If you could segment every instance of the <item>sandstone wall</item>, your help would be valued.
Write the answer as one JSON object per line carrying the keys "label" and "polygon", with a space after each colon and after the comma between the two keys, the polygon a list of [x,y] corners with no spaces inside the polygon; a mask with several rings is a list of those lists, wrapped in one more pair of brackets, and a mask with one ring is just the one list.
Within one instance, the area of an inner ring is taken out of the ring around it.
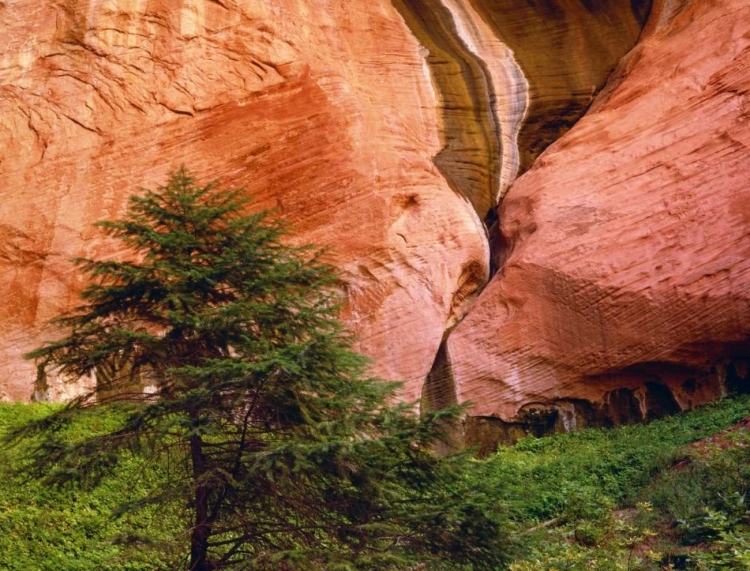
{"label": "sandstone wall", "polygon": [[350,1],[329,1],[75,0],[42,3],[23,0],[1,4],[0,35],[5,48],[0,59],[0,189],[2,193],[0,211],[0,385],[6,398],[25,399],[31,394],[35,373],[19,356],[56,333],[44,327],[48,319],[75,303],[81,283],[68,261],[72,256],[108,256],[112,251],[90,224],[122,213],[130,192],[165,181],[166,173],[184,163],[202,180],[219,179],[233,185],[242,185],[257,196],[259,206],[276,208],[297,227],[296,240],[333,246],[332,258],[345,272],[350,303],[347,317],[361,334],[363,350],[377,358],[376,373],[409,381],[404,397],[415,398],[448,322],[462,313],[464,302],[486,281],[488,252],[481,223],[465,200],[451,191],[431,160],[441,147],[435,97],[419,46],[389,1],[364,2],[354,10]]}
{"label": "sandstone wall", "polygon": [[[445,335],[462,316],[489,273],[489,248],[482,220],[528,159],[567,126],[539,109],[566,107],[572,99],[579,115],[620,57],[635,44],[644,7],[635,2],[605,2],[600,9],[570,1],[517,2],[489,3],[476,0],[73,0],[0,2],[0,228],[0,390],[5,399],[28,399],[34,383],[34,367],[20,356],[57,332],[45,327],[47,320],[75,304],[82,283],[68,260],[74,256],[104,257],[116,254],[90,224],[119,215],[138,186],[153,187],[184,162],[200,180],[218,179],[256,194],[259,206],[276,208],[296,225],[295,240],[332,246],[331,255],[347,281],[348,306],[345,317],[360,335],[360,348],[374,359],[374,373],[406,381],[404,398],[417,398]],[[531,123],[544,125],[544,136],[518,147],[519,133]],[[51,386],[52,398],[63,398],[70,387]]]}
{"label": "sandstone wall", "polygon": [[618,422],[629,417],[642,418],[691,406],[720,395],[728,376],[741,383],[750,349],[750,134],[748,127],[750,79],[750,6],[745,0],[700,1],[657,5],[645,37],[619,68],[610,85],[585,118],[546,151],[512,188],[500,207],[502,268],[449,339],[447,352],[458,400],[475,402],[472,415],[508,419],[552,408],[568,424],[593,418]]}

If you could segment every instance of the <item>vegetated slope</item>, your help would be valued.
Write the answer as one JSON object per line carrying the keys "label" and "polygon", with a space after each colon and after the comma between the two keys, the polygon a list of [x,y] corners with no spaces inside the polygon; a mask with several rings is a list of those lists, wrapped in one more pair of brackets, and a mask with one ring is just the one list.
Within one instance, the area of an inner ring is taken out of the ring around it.
{"label": "vegetated slope", "polygon": [[[626,426],[611,430],[590,430],[538,439],[527,439],[484,460],[467,465],[467,485],[480,492],[504,524],[517,532],[516,560],[510,564],[511,571],[572,570],[635,570],[684,569],[749,569],[750,537],[744,491],[750,484],[750,439],[743,428],[691,447],[687,445],[724,431],[750,414],[750,396],[726,400],[646,425]],[[115,538],[130,526],[110,516],[117,506],[169,474],[168,464],[146,473],[135,456],[120,477],[106,482],[95,491],[51,489],[5,475],[0,480],[0,568],[11,570],[152,570],[164,567],[176,556],[143,545],[128,546],[126,537]],[[142,532],[151,536],[156,546],[176,528],[177,514],[142,512],[137,522]],[[44,405],[0,405],[0,433],[25,420],[42,417],[52,409]],[[25,443],[20,449],[0,451],[4,471],[18,465],[31,443]],[[91,420],[76,430],[95,431],[105,428],[111,412]]]}
{"label": "vegetated slope", "polygon": [[[570,434],[522,441],[514,447],[504,448],[478,466],[472,475],[519,531],[519,553],[511,571],[574,570],[658,570],[662,569],[733,570],[750,569],[750,523],[746,493],[750,483],[750,437],[743,419],[750,415],[750,398],[744,396],[719,402],[646,425],[631,425],[609,430],[588,429]],[[736,428],[705,439],[742,420]]]}

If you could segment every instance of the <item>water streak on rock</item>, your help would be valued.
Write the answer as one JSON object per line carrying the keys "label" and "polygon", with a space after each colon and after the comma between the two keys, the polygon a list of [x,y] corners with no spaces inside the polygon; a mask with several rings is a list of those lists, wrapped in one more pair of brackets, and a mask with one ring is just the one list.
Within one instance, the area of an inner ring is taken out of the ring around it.
{"label": "water streak on rock", "polygon": [[501,146],[498,121],[496,116],[493,78],[485,62],[471,50],[460,33],[453,13],[445,4],[423,0],[391,0],[412,32],[427,51],[425,58],[429,67],[437,94],[441,101],[441,138],[444,148],[432,159],[453,190],[467,198],[482,219],[495,206],[500,173]]}

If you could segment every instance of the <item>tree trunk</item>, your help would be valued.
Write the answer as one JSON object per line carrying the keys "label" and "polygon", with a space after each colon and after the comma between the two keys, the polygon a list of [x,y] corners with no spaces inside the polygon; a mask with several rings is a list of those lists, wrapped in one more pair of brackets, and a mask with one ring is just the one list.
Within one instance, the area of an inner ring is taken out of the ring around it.
{"label": "tree trunk", "polygon": [[191,535],[190,571],[211,571],[214,567],[208,560],[208,541],[211,530],[209,521],[208,506],[208,487],[201,481],[206,471],[205,458],[203,452],[203,444],[201,436],[190,436],[190,444],[193,474],[193,480],[197,483],[194,494],[193,507],[195,515],[194,526]]}

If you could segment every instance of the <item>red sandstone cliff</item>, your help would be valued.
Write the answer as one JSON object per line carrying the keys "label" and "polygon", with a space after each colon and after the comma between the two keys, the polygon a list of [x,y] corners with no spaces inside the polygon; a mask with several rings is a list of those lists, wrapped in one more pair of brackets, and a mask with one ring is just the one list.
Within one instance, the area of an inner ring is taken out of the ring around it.
{"label": "red sandstone cliff", "polygon": [[101,256],[110,253],[91,223],[120,214],[131,191],[164,182],[167,171],[185,163],[200,180],[218,179],[256,194],[260,206],[276,208],[296,225],[298,240],[333,246],[332,256],[346,274],[350,304],[348,318],[362,336],[363,350],[377,358],[376,372],[409,381],[405,396],[415,399],[448,322],[463,311],[463,303],[486,281],[488,253],[480,220],[465,200],[451,191],[431,160],[441,147],[435,98],[418,44],[389,2],[368,2],[353,10],[349,1],[227,2],[168,0],[23,2],[1,3],[0,38],[6,48],[0,60],[0,193],[0,385],[7,399],[29,398],[34,384],[34,367],[19,356],[55,332],[43,329],[49,318],[73,304],[80,284],[68,260],[76,255]]}
{"label": "red sandstone cliff", "polygon": [[[347,320],[360,335],[360,349],[374,358],[374,373],[406,381],[404,399],[425,394],[432,403],[471,399],[475,415],[509,418],[531,403],[565,408],[587,401],[609,416],[623,412],[600,408],[614,393],[630,407],[647,407],[663,384],[676,393],[675,407],[708,398],[719,390],[710,367],[745,355],[748,324],[747,129],[744,125],[750,15],[748,1],[657,2],[644,35],[586,117],[541,156],[508,193],[499,210],[501,231],[490,236],[499,272],[458,327],[489,275],[490,247],[483,222],[493,224],[493,207],[518,175],[586,110],[611,70],[638,40],[650,1],[509,0],[60,0],[45,3],[18,0],[0,3],[0,241],[0,389],[4,398],[27,399],[34,388],[35,368],[19,356],[55,334],[45,323],[74,302],[81,285],[68,260],[74,256],[105,256],[113,253],[90,224],[121,214],[130,192],[163,182],[168,171],[184,163],[201,179],[243,186],[296,225],[295,240],[328,245],[347,282]],[[64,397],[67,388],[54,384],[51,396]]]}
{"label": "red sandstone cliff", "polygon": [[[507,8],[462,2],[277,0],[64,0],[46,3],[24,0],[0,3],[0,38],[5,46],[0,65],[0,233],[0,385],[6,398],[29,398],[35,370],[19,356],[55,333],[44,328],[49,318],[73,304],[81,285],[68,260],[76,255],[101,256],[110,252],[90,224],[120,214],[131,191],[164,181],[167,172],[185,162],[200,179],[220,179],[228,184],[242,185],[296,224],[298,240],[333,246],[332,255],[348,280],[348,320],[361,336],[361,349],[375,359],[375,373],[407,381],[404,398],[417,398],[444,334],[465,312],[466,305],[487,280],[489,252],[481,219],[518,170],[517,137],[529,98],[528,82],[490,17]],[[634,44],[639,29],[634,14],[608,6],[590,15],[571,4],[553,14],[560,32],[551,37],[536,35],[537,51],[611,35],[604,57],[579,50],[575,58],[562,58],[557,74],[568,79],[549,88],[534,83],[533,93],[591,100],[591,81],[603,81],[609,68]],[[529,28],[551,25],[547,13],[521,15]]]}
{"label": "red sandstone cliff", "polygon": [[537,160],[532,169],[511,188],[500,209],[504,265],[450,338],[448,348],[458,399],[474,401],[473,415],[511,418],[521,409],[556,407],[573,422],[592,416],[648,416],[650,407],[685,408],[719,395],[725,374],[743,374],[750,347],[750,104],[750,2],[738,0],[688,2],[681,10],[655,12],[644,39],[623,63],[611,85],[589,113]]}

